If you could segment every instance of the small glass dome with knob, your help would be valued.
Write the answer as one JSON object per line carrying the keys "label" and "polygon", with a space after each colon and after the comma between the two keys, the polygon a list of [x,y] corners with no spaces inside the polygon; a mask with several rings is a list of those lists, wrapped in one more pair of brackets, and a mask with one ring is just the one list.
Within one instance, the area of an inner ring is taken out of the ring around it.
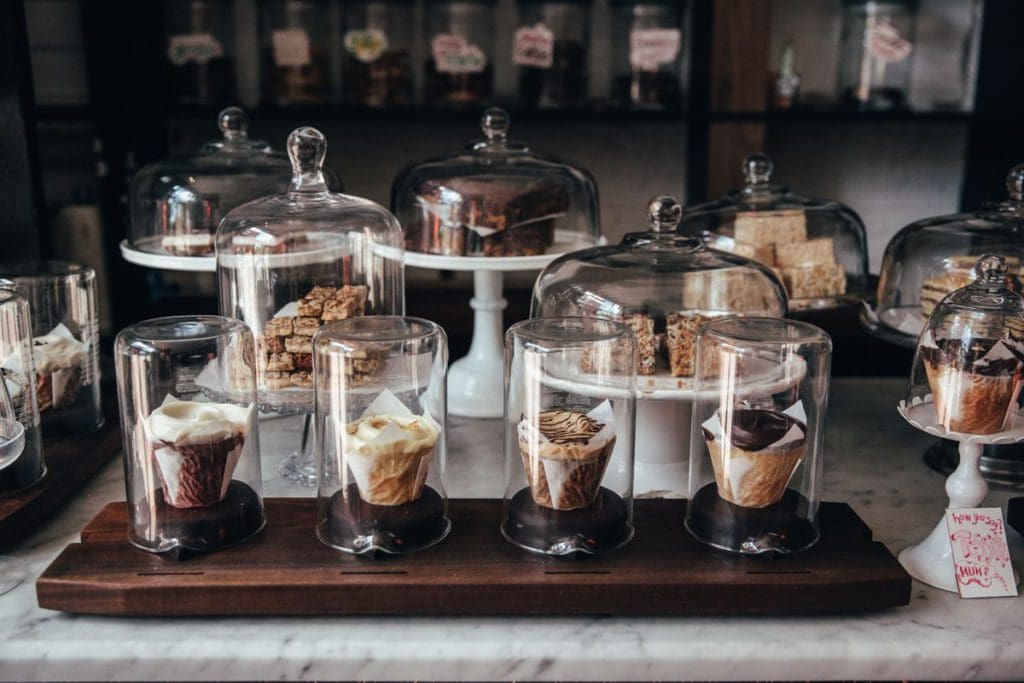
{"label": "small glass dome with knob", "polygon": [[510,120],[504,109],[492,108],[485,111],[481,119],[484,140],[470,143],[461,151],[410,165],[400,173],[392,186],[392,207],[405,231],[405,244],[409,251],[448,256],[514,257],[561,253],[595,245],[599,238],[598,188],[589,172],[567,162],[531,151],[526,145],[508,139]]}
{"label": "small glass dome with knob", "polygon": [[[242,109],[230,106],[219,113],[218,123],[223,139],[205,144],[194,154],[162,160],[146,166],[135,175],[131,185],[129,247],[141,251],[170,256],[211,256],[214,251],[213,237],[222,218],[235,207],[253,199],[286,190],[291,178],[291,165],[284,155],[272,151],[268,143],[248,138],[248,117]],[[332,188],[340,189],[340,182],[332,174],[330,182]]]}
{"label": "small glass dome with knob", "polygon": [[912,349],[936,306],[950,293],[972,283],[978,275],[975,265],[980,255],[986,253],[998,254],[1005,259],[1007,270],[1007,285],[1020,292],[1020,266],[1024,251],[1024,163],[1010,169],[1006,182],[1009,197],[1005,201],[985,204],[976,211],[921,219],[903,228],[889,242],[883,256],[877,294],[877,309],[864,312],[863,321],[868,330],[885,339]]}
{"label": "small glass dome with knob", "polygon": [[770,182],[774,168],[771,160],[763,154],[753,154],[744,159],[742,167],[746,185],[717,200],[687,208],[678,228],[682,233],[702,238],[709,246],[754,259],[775,270],[787,289],[791,310],[825,308],[858,301],[868,288],[868,263],[865,231],[862,221],[852,209],[836,201],[804,198]]}
{"label": "small glass dome with knob", "polygon": [[[391,315],[404,313],[403,238],[397,221],[391,213],[372,201],[330,191],[323,168],[327,145],[325,137],[316,128],[304,127],[291,132],[287,146],[293,172],[288,191],[246,203],[227,214],[216,235],[217,272],[221,314],[242,320],[252,329],[257,341],[256,359],[239,359],[239,363],[255,362],[260,407],[288,412],[312,412],[312,336],[323,323],[364,315],[379,314]],[[372,357],[357,366],[357,374],[370,375],[380,369]]]}

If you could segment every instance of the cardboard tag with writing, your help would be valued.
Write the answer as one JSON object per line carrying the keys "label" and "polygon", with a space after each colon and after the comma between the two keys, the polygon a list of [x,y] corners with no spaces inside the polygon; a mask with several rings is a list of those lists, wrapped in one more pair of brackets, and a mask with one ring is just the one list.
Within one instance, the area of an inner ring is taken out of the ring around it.
{"label": "cardboard tag with writing", "polygon": [[1001,508],[962,508],[946,510],[946,522],[951,545],[958,591],[962,598],[995,597],[1017,596],[1017,592]]}

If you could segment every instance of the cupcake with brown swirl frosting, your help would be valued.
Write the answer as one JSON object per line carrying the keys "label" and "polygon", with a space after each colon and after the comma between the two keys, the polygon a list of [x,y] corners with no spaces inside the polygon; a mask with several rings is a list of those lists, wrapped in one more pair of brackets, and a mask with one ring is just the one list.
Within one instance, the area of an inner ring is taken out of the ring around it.
{"label": "cupcake with brown swirl frosting", "polygon": [[522,416],[517,429],[519,449],[533,500],[539,506],[557,510],[569,510],[588,507],[596,498],[616,441],[611,406],[606,402],[587,414],[565,410],[552,410],[541,412],[532,417]]}

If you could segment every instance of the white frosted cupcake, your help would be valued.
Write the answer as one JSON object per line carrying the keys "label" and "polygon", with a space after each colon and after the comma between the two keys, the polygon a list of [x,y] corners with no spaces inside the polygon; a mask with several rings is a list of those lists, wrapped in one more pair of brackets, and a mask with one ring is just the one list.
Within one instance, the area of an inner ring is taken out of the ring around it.
{"label": "white frosted cupcake", "polygon": [[88,344],[77,340],[62,326],[48,334],[33,339],[33,354],[36,376],[37,398],[40,412],[50,409],[60,410],[73,404],[81,387],[85,364],[87,360]]}
{"label": "white frosted cupcake", "polygon": [[417,500],[422,492],[440,430],[436,423],[424,416],[376,414],[362,417],[346,425],[343,440],[344,457],[357,485],[360,497],[372,505],[397,506]]}

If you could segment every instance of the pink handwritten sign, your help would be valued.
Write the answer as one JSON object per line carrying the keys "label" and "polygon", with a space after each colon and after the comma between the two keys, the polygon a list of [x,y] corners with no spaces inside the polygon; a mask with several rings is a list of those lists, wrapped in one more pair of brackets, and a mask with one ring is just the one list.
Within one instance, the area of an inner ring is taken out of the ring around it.
{"label": "pink handwritten sign", "polygon": [[958,590],[962,598],[1017,596],[1017,589],[1014,578],[1001,508],[963,508],[946,510],[946,520],[952,551]]}

